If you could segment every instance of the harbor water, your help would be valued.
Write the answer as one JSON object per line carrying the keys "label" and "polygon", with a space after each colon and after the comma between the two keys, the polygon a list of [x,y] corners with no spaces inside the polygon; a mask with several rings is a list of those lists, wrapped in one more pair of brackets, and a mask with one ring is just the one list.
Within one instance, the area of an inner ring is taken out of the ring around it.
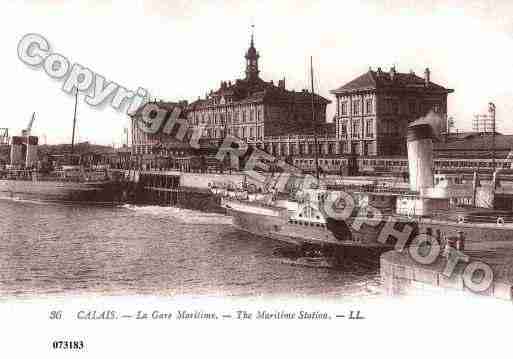
{"label": "harbor water", "polygon": [[293,265],[279,254],[284,244],[260,238],[240,231],[231,225],[231,218],[223,214],[203,212],[171,207],[121,205],[116,207],[49,203],[2,198],[0,204],[0,297],[37,297],[49,295],[86,294],[114,295],[215,296],[270,296],[355,297],[379,295],[378,282],[379,267],[354,261],[348,262],[342,269],[320,268]]}

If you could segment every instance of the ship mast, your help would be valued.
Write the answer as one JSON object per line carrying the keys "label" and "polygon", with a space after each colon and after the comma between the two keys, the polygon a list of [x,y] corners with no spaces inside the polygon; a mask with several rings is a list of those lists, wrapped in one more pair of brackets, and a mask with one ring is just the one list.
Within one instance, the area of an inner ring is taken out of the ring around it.
{"label": "ship mast", "polygon": [[317,180],[318,182],[319,180],[319,170],[318,147],[317,134],[316,132],[317,128],[315,112],[315,105],[314,80],[313,63],[313,59],[311,55],[310,61],[311,69],[310,68],[311,86],[311,92],[312,114],[312,118],[313,130],[314,142],[315,168],[315,172]]}
{"label": "ship mast", "polygon": [[491,102],[489,104],[489,116],[491,117],[492,127],[492,168],[495,173],[496,167],[496,161],[495,157],[496,157],[495,149],[495,145],[496,125],[496,120],[495,115],[496,117],[496,111],[495,104]]}
{"label": "ship mast", "polygon": [[76,91],[75,100],[74,113],[73,124],[72,135],[71,150],[71,154],[75,153],[74,152],[75,137],[76,123],[77,106],[78,100],[78,88]]}

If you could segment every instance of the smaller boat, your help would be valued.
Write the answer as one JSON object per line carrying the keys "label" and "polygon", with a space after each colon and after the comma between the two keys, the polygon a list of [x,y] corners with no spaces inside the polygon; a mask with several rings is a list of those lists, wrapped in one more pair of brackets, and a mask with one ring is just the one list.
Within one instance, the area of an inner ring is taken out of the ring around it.
{"label": "smaller boat", "polygon": [[73,153],[75,137],[76,114],[78,94],[75,98],[75,112],[73,122],[73,131],[71,149],[71,153],[66,156],[65,164],[57,165],[38,161],[38,136],[31,136],[31,129],[35,119],[35,113],[33,114],[28,126],[22,131],[21,136],[13,136],[10,142],[11,163],[0,171],[0,195],[23,199],[65,202],[79,202],[110,203],[119,201],[121,197],[121,190],[119,182],[110,177],[107,169],[88,168],[80,164],[80,156]]}
{"label": "smaller boat", "polygon": [[299,257],[294,259],[290,258],[284,258],[280,259],[280,263],[294,266],[298,266],[316,268],[333,269],[337,267],[327,258],[321,257]]}
{"label": "smaller boat", "polygon": [[336,249],[328,246],[319,246],[308,244],[302,244],[304,245],[281,248],[275,250],[274,255],[280,263],[290,265],[316,268],[333,269],[340,268],[343,264],[343,253],[336,251]]}

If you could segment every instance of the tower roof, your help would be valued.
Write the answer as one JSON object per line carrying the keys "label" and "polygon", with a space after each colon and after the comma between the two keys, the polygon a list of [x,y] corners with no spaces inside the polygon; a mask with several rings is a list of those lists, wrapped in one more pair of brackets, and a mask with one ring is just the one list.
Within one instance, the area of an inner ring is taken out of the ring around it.
{"label": "tower roof", "polygon": [[[259,55],[254,45],[254,33],[252,29],[250,44],[250,46],[245,55],[246,59],[256,59],[260,56]],[[252,26],[253,28],[255,27],[253,26]]]}

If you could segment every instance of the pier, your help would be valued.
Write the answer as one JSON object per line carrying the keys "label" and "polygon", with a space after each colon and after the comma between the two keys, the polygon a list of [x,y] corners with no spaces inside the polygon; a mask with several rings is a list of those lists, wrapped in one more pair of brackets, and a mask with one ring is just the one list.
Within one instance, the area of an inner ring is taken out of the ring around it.
{"label": "pier", "polygon": [[124,191],[123,200],[130,203],[149,205],[174,206],[205,211],[224,212],[221,208],[219,198],[215,197],[210,190],[210,186],[217,184],[228,184],[234,187],[241,187],[245,181],[251,182],[244,174],[240,173],[227,174],[217,173],[192,173],[176,171],[151,171],[129,170],[112,170],[111,175],[119,180],[120,184],[124,187]]}
{"label": "pier", "polygon": [[[488,296],[504,300],[513,301],[513,273],[511,269],[513,252],[513,248],[499,248],[492,250],[477,250],[464,252],[469,258],[468,262],[459,261],[450,275],[443,274],[449,266],[447,258],[441,256],[433,263],[429,265],[424,265],[417,262],[406,252],[389,251],[383,254],[380,259],[380,272],[382,287],[387,295],[412,295],[441,294],[459,292],[474,295]],[[470,279],[465,273],[465,269],[469,263],[480,261],[486,263],[493,270],[493,281],[489,287],[479,292],[471,290],[467,284]]]}

